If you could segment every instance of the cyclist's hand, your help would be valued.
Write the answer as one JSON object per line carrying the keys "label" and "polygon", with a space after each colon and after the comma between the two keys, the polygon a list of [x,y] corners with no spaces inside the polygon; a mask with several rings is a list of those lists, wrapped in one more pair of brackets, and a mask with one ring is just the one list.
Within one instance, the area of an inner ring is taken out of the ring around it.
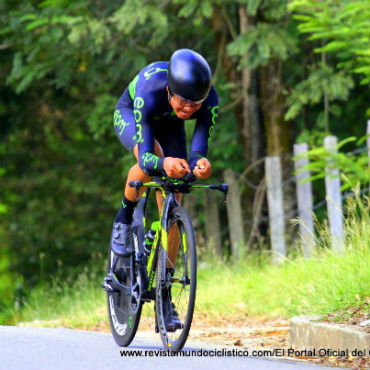
{"label": "cyclist's hand", "polygon": [[198,178],[201,179],[206,179],[210,177],[212,172],[212,167],[210,162],[206,158],[202,158],[198,160],[196,165],[193,170],[194,175]]}
{"label": "cyclist's hand", "polygon": [[165,157],[163,162],[163,166],[167,176],[174,178],[180,178],[184,176],[186,174],[191,172],[190,169],[188,162],[184,159],[178,158],[169,157]]}

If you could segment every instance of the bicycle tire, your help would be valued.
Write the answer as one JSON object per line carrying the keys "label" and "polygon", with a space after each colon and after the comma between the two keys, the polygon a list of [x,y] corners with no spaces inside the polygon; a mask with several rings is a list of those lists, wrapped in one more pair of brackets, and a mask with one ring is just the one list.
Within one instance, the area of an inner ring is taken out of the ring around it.
{"label": "bicycle tire", "polygon": [[[167,253],[161,244],[157,263],[156,298],[156,316],[158,327],[162,342],[165,348],[174,351],[180,351],[183,347],[187,339],[190,329],[193,317],[196,294],[196,269],[197,265],[196,248],[194,233],[192,224],[189,215],[182,206],[173,208],[168,217],[168,231],[175,222],[177,224],[180,235],[180,245],[177,252],[176,266],[173,266],[175,270],[170,280],[166,271],[166,264],[170,263]],[[172,296],[172,300],[175,304],[175,308],[178,312],[183,327],[173,332],[168,332],[165,326],[163,310],[163,300],[162,296],[164,289],[170,289]]]}
{"label": "bicycle tire", "polygon": [[[124,294],[113,292],[114,293],[107,292],[107,301],[108,315],[111,331],[114,339],[118,346],[123,347],[129,346],[136,334],[140,320],[143,302],[140,302],[140,304],[136,314],[133,316],[130,308],[130,296],[122,295]],[[120,258],[116,266],[116,275],[120,282],[128,286],[130,283],[128,276],[127,266],[129,266],[131,256],[127,258]],[[109,245],[107,268],[108,272],[110,271],[112,262],[115,257]],[[134,238],[135,249],[137,249],[138,238],[134,234]],[[118,298],[118,293],[121,296]]]}

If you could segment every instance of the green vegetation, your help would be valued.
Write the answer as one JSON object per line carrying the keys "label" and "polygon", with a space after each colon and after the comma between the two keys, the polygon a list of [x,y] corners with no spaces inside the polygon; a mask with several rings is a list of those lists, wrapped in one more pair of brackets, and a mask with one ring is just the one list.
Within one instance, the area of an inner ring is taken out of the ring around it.
{"label": "green vegetation", "polygon": [[289,258],[281,267],[273,266],[265,260],[261,263],[258,259],[249,261],[247,265],[241,264],[238,269],[226,268],[219,264],[200,271],[201,284],[198,291],[201,300],[198,304],[199,309],[215,314],[222,312],[232,314],[245,312],[251,315],[264,314],[268,316],[289,316],[301,314],[324,314],[344,310],[351,306],[360,306],[369,298],[370,290],[370,261],[369,257],[370,249],[370,209],[369,198],[365,202],[356,196],[348,199],[345,237],[346,249],[346,254],[335,254],[328,247],[330,243],[328,229],[322,229],[320,237],[317,241],[319,249],[311,259]]}
{"label": "green vegetation", "polygon": [[[261,315],[268,317],[288,317],[301,314],[326,314],[345,310],[349,307],[361,306],[369,298],[370,286],[370,230],[368,226],[370,222],[369,206],[350,198],[346,234],[346,254],[335,254],[326,248],[320,249],[313,258],[306,260],[298,258],[290,258],[280,267],[271,265],[266,257],[262,258],[257,256],[238,266],[230,266],[226,263],[211,261],[201,261],[199,265],[199,276],[197,293],[196,312],[206,314],[209,318],[221,316],[234,316],[238,314]],[[33,291],[29,301],[24,308],[14,315],[15,322],[41,320],[43,326],[63,326],[96,329],[106,327],[107,318],[105,304],[105,293],[98,287],[104,273],[89,273],[85,270],[76,281],[55,281],[49,289],[44,285]],[[153,315],[152,305],[145,305],[144,315]],[[324,229],[322,235],[322,248],[326,245],[328,234]],[[31,325],[39,325],[35,322]]]}
{"label": "green vegetation", "polygon": [[39,320],[42,326],[63,326],[73,328],[93,329],[99,326],[102,320],[106,320],[105,294],[99,286],[103,278],[103,273],[86,272],[78,274],[76,278],[59,280],[54,278],[51,284],[44,283],[33,289],[31,294],[24,307],[17,311],[11,313],[10,323],[17,324],[24,321],[32,321],[35,326]]}
{"label": "green vegetation", "polygon": [[[248,313],[248,315],[265,315],[269,317],[283,316],[287,317],[303,314],[324,314],[339,311],[351,306],[361,305],[369,294],[370,263],[368,256],[370,250],[368,246],[362,251],[350,251],[344,256],[337,256],[329,252],[324,252],[310,260],[288,260],[282,267],[278,267],[266,264],[261,267],[248,265],[236,270],[229,268],[225,269],[221,266],[207,270],[200,271],[201,284],[198,290],[198,309],[211,315],[231,315]],[[360,302],[355,296],[362,297]]]}

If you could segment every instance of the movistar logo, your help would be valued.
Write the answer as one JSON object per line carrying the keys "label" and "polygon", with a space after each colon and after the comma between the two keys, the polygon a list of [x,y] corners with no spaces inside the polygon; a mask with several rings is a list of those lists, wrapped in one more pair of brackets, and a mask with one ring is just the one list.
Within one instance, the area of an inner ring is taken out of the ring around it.
{"label": "movistar logo", "polygon": [[144,168],[148,162],[152,162],[154,165],[154,169],[156,169],[158,164],[159,157],[155,156],[155,155],[149,152],[147,152],[142,155],[143,162]]}
{"label": "movistar logo", "polygon": [[126,127],[130,124],[124,120],[121,115],[119,110],[115,110],[114,117],[114,126],[118,126],[119,128],[119,135],[123,135],[122,134],[125,128]]}
{"label": "movistar logo", "polygon": [[212,115],[212,123],[214,126],[215,122],[215,121],[218,116],[218,112],[219,106],[217,105],[218,106],[214,106],[211,111]]}
{"label": "movistar logo", "polygon": [[212,125],[209,129],[209,135],[208,144],[209,144],[211,139],[211,135],[213,128],[215,124],[215,121],[218,116],[218,112],[219,106],[217,105],[211,109],[212,119]]}
{"label": "movistar logo", "polygon": [[144,78],[145,76],[146,80],[149,80],[151,77],[153,75],[160,72],[167,72],[167,69],[165,68],[153,67],[149,67],[149,69],[148,70],[144,72]]}

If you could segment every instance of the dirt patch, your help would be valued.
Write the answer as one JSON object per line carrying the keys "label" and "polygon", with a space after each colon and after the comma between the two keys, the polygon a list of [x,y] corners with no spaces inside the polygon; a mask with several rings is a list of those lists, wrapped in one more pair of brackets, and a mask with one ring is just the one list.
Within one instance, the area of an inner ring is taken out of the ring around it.
{"label": "dirt patch", "polygon": [[[262,317],[255,317],[251,318],[241,315],[237,317],[211,317],[201,314],[195,314],[189,337],[189,341],[199,341],[210,344],[225,346],[236,346],[252,348],[289,348],[289,320],[283,319],[276,319],[272,320]],[[147,331],[152,329],[154,332],[154,318],[150,317],[143,317],[140,323],[139,330]]]}

